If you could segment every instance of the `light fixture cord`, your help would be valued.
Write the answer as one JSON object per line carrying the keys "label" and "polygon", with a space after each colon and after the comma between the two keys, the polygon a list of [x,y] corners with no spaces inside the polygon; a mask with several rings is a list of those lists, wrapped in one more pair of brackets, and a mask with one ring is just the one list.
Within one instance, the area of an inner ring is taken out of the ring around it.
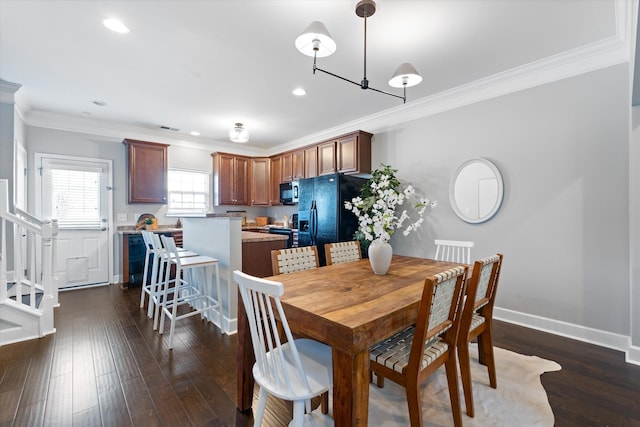
{"label": "light fixture cord", "polygon": [[367,89],[368,87],[368,81],[366,75],[367,52],[367,15],[365,14],[363,18],[364,18],[364,71],[363,69],[364,76],[362,81],[361,84],[362,89]]}

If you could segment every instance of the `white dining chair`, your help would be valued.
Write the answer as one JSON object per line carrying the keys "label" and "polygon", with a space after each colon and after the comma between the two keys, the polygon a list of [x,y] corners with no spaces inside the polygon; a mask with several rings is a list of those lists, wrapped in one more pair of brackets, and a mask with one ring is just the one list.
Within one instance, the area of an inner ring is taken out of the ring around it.
{"label": "white dining chair", "polygon": [[322,396],[322,413],[328,413],[328,392],[332,386],[332,358],[331,347],[312,339],[294,339],[279,298],[285,291],[282,283],[255,277],[237,270],[233,274],[239,289],[247,317],[256,361],[252,371],[255,380],[260,388],[257,408],[254,417],[254,427],[261,426],[269,393],[278,398],[293,402],[293,419],[289,425],[293,427],[303,427],[305,419],[305,411],[311,413],[310,399],[317,396]]}
{"label": "white dining chair", "polygon": [[434,242],[436,246],[436,251],[434,259],[442,261],[454,262],[467,264],[471,264],[471,249],[475,245],[473,241],[464,241],[444,240],[436,239]]}

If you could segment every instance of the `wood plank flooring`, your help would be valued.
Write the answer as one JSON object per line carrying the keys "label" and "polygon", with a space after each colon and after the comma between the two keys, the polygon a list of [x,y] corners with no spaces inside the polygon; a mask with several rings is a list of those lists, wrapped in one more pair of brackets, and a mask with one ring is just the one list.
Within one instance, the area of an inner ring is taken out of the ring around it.
{"label": "wood plank flooring", "polygon": [[[60,294],[60,308],[56,309],[56,334],[39,339],[0,347],[0,426],[231,426],[240,427],[253,425],[252,414],[237,411],[235,405],[235,379],[236,337],[223,335],[211,324],[192,317],[178,323],[172,352],[166,347],[166,339],[152,330],[152,323],[138,306],[140,289],[121,289],[117,285],[64,292]],[[640,426],[640,367],[625,363],[623,353],[497,321],[494,325],[495,345],[524,354],[531,354],[553,360],[562,365],[562,371],[543,374],[542,379],[556,419],[556,426]],[[291,418],[291,407],[274,399],[268,402],[265,426],[285,426]]]}

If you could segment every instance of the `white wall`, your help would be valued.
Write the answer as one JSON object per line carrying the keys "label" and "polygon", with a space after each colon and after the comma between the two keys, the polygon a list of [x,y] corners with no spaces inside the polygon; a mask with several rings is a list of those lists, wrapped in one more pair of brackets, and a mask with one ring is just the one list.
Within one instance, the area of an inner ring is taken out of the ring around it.
{"label": "white wall", "polygon": [[[504,265],[496,306],[528,314],[530,322],[537,316],[589,328],[605,332],[610,345],[617,346],[621,337],[628,337],[630,332],[629,285],[629,210],[628,121],[630,104],[627,65],[620,65],[490,100],[400,125],[373,137],[373,165],[384,162],[399,170],[399,177],[414,184],[418,192],[440,201],[440,205],[428,215],[427,225],[417,235],[395,236],[392,242],[396,253],[429,257],[434,253],[433,238],[472,240],[476,242],[473,257],[487,256],[497,252],[505,253]],[[457,167],[465,161],[475,157],[484,157],[494,162],[502,173],[505,185],[505,195],[502,207],[494,218],[483,224],[467,224],[456,217],[448,201],[449,182]]]}

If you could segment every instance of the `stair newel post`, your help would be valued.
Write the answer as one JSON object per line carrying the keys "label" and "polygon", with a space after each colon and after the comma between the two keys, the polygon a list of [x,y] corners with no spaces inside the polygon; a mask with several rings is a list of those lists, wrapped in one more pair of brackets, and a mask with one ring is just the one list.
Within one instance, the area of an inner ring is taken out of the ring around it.
{"label": "stair newel post", "polygon": [[53,276],[55,249],[54,240],[58,232],[57,220],[45,220],[42,226],[42,232],[41,236],[42,240],[42,274],[43,272],[42,282],[44,290],[43,302],[48,305],[55,306],[58,302],[58,291],[56,283],[54,283],[54,274]]}
{"label": "stair newel post", "polygon": [[1,243],[0,250],[0,301],[3,301],[7,299],[7,287],[8,283],[7,278],[7,267],[6,262],[7,258],[6,247],[7,235],[5,214],[9,213],[8,196],[8,180],[4,179],[0,179],[0,221],[1,225],[0,230]]}

